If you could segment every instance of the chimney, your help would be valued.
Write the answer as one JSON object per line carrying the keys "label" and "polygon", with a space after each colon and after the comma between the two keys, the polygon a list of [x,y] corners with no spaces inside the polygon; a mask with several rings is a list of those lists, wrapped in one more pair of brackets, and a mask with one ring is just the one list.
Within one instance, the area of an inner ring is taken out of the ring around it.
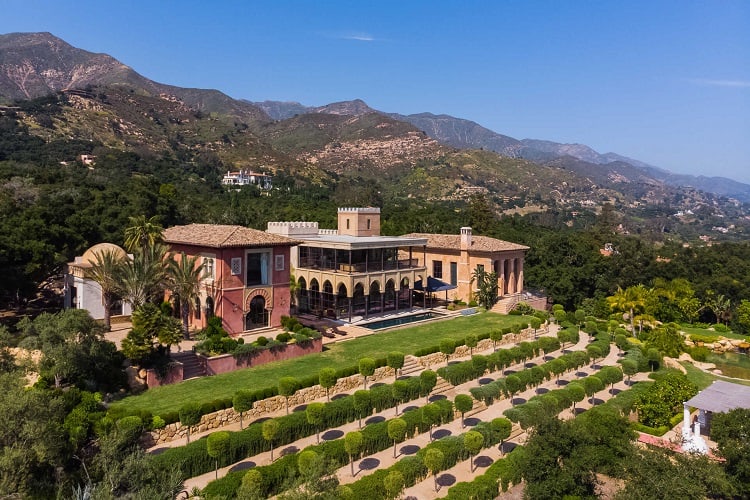
{"label": "chimney", "polygon": [[461,237],[460,242],[460,250],[468,250],[471,248],[472,240],[472,227],[462,227],[460,230]]}

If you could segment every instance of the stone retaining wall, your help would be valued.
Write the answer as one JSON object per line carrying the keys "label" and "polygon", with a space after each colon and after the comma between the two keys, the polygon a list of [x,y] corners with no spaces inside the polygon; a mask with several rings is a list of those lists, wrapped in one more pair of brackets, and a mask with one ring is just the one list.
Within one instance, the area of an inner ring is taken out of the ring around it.
{"label": "stone retaining wall", "polygon": [[[141,441],[144,446],[149,447],[186,437],[188,429],[177,422],[144,434]],[[239,414],[232,407],[202,416],[200,423],[192,428],[191,433],[196,433],[208,431],[239,421]],[[286,399],[282,396],[274,396],[269,398],[255,402],[252,409],[243,413],[243,421],[245,425],[263,416],[285,410],[286,406]],[[289,398],[289,407],[291,411],[296,407],[326,396],[326,390],[319,385],[298,390],[294,395]],[[363,377],[357,374],[351,376],[338,379],[336,385],[330,390],[330,394],[348,393],[363,388]],[[387,367],[376,368],[374,375],[368,378],[368,388],[373,383],[393,376],[393,370]]]}
{"label": "stone retaining wall", "polygon": [[[239,422],[239,414],[231,408],[218,411],[202,416],[200,423],[192,428],[192,433],[206,432],[232,423]],[[170,424],[163,428],[146,433],[142,437],[142,445],[149,447],[186,437],[187,429],[178,422]],[[243,421],[245,425],[261,417],[284,410],[287,402],[283,396],[275,396],[254,403],[253,408],[243,414]],[[288,399],[290,411],[296,407],[324,397],[327,391],[319,385],[301,389]],[[363,376],[356,374],[351,376],[338,379],[336,385],[330,390],[330,394],[350,393],[363,387]],[[436,369],[441,366],[445,365],[445,356],[439,352],[416,358],[421,367]],[[505,334],[498,345],[517,343],[521,341],[533,340],[534,334],[533,329],[527,329],[518,334]],[[368,384],[393,377],[393,370],[387,367],[376,368],[374,375],[368,378]],[[480,340],[474,351],[478,353],[492,348],[493,342],[489,339]],[[451,358],[469,356],[469,348],[465,346],[458,346]],[[544,327],[537,331],[537,335],[542,335],[545,331]]]}

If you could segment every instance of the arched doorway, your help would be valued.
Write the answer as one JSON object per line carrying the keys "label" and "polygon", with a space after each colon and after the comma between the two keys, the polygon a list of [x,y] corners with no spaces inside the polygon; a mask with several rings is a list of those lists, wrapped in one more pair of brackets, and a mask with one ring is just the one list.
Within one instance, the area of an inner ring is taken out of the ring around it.
{"label": "arched doorway", "polygon": [[383,306],[382,301],[383,297],[381,292],[380,285],[378,281],[373,281],[370,286],[369,298],[368,303],[368,313],[375,313],[382,312]]}
{"label": "arched doorway", "polygon": [[337,318],[343,317],[347,317],[349,314],[349,301],[347,287],[342,282],[338,287],[336,299]]}
{"label": "arched doorway", "polygon": [[245,330],[250,330],[268,327],[269,314],[266,308],[266,301],[264,297],[260,295],[256,295],[250,302],[250,309],[245,318]]}
{"label": "arched doorway", "polygon": [[398,297],[398,308],[411,308],[411,295],[410,282],[408,278],[404,277],[400,283],[400,287]]}
{"label": "arched doorway", "polygon": [[310,282],[310,292],[309,297],[310,311],[314,312],[318,312],[320,308],[320,288],[317,279],[313,278]]}
{"label": "arched doorway", "polygon": [[333,286],[330,281],[326,280],[323,284],[322,303],[322,307],[324,311],[324,316],[332,316],[336,313],[333,312],[335,299],[333,291]]}
{"label": "arched doorway", "polygon": [[194,310],[194,317],[197,321],[201,319],[201,304],[200,297],[196,297],[195,299]]}
{"label": "arched doorway", "polygon": [[364,287],[361,283],[357,283],[354,288],[352,299],[352,313],[357,314],[366,315],[366,300],[364,291]]}
{"label": "arched doorway", "polygon": [[384,292],[383,296],[384,300],[383,302],[384,306],[384,310],[392,310],[396,308],[396,299],[395,284],[393,280],[389,279],[386,283]]}
{"label": "arched doorway", "polygon": [[302,312],[309,312],[310,308],[309,297],[306,280],[301,276],[298,281],[297,298],[298,311]]}

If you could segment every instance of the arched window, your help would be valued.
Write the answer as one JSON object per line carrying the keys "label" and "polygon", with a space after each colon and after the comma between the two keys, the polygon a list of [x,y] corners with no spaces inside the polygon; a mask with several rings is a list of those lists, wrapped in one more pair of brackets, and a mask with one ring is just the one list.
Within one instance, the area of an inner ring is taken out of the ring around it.
{"label": "arched window", "polygon": [[196,320],[200,320],[201,318],[201,306],[200,297],[196,297],[195,299],[194,310],[194,316]]}
{"label": "arched window", "polygon": [[212,297],[207,297],[206,300],[205,310],[206,318],[209,319],[213,317],[215,313],[214,310],[214,301]]}

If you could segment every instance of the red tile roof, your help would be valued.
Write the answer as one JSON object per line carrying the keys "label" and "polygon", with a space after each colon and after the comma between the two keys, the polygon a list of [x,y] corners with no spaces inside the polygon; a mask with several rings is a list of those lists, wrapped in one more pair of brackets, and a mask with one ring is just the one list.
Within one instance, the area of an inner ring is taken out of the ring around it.
{"label": "red tile roof", "polygon": [[236,225],[192,224],[181,226],[175,226],[168,228],[164,231],[164,239],[166,243],[190,245],[217,248],[242,247],[246,248],[255,247],[282,246],[286,245],[291,246],[299,244],[299,242],[286,237]]}
{"label": "red tile roof", "polygon": [[[494,252],[507,251],[528,250],[529,247],[522,245],[493,238],[484,236],[472,235],[472,239],[470,251],[483,252]],[[427,248],[432,248],[454,250],[459,250],[461,247],[461,235],[445,234],[415,233],[403,235],[407,237],[424,238],[428,239]]]}

